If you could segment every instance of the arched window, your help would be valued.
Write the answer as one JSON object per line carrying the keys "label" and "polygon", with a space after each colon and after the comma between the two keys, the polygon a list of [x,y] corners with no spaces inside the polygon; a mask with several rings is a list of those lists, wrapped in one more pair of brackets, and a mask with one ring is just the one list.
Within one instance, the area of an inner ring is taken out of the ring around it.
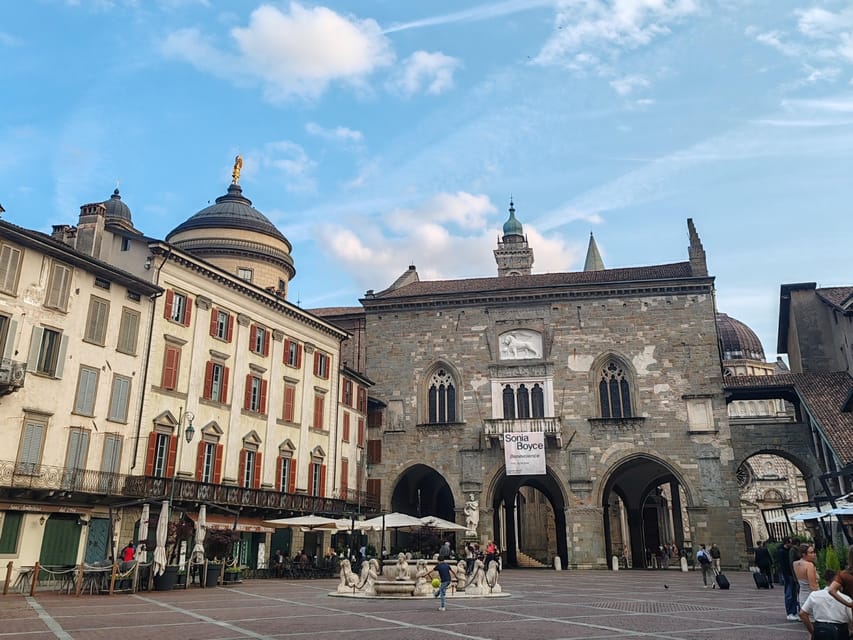
{"label": "arched window", "polygon": [[630,386],[625,368],[621,363],[614,359],[609,359],[602,368],[599,384],[599,394],[601,409],[601,416],[605,418],[627,418],[632,416],[630,393]]}
{"label": "arched window", "polygon": [[456,387],[452,376],[444,367],[437,369],[429,379],[428,396],[428,422],[432,424],[449,423],[456,422]]}
{"label": "arched window", "polygon": [[503,417],[506,419],[515,419],[515,397],[513,388],[509,385],[505,385],[503,392]]}
{"label": "arched window", "polygon": [[529,394],[527,388],[524,384],[520,384],[516,393],[518,412],[518,418],[522,419],[531,417],[530,416]]}
{"label": "arched window", "polygon": [[532,418],[542,418],[545,416],[544,403],[544,392],[540,384],[534,384],[531,394],[532,408]]}

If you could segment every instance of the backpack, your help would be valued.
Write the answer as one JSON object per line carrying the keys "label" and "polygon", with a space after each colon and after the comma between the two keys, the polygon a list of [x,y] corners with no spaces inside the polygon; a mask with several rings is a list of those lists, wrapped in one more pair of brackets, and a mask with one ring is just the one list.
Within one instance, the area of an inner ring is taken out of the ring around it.
{"label": "backpack", "polygon": [[700,551],[700,552],[697,556],[699,563],[704,566],[705,565],[709,565],[712,563],[711,562],[707,555],[707,552],[703,551]]}

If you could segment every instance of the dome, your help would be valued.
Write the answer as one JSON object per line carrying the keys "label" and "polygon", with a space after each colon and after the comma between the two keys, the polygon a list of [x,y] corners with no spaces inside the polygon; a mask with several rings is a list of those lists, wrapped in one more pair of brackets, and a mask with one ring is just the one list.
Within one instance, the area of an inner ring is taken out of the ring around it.
{"label": "dome", "polygon": [[723,313],[717,313],[717,324],[723,361],[738,360],[755,360],[765,362],[765,354],[760,341],[755,332],[745,324]]}
{"label": "dome", "polygon": [[110,198],[103,203],[106,209],[105,218],[108,221],[123,221],[132,226],[132,220],[130,208],[122,201],[118,188],[116,188]]}
{"label": "dome", "polygon": [[167,235],[166,240],[170,241],[173,236],[186,231],[200,229],[237,229],[258,232],[272,237],[281,241],[287,242],[284,236],[265,216],[252,206],[252,202],[242,194],[242,189],[239,184],[230,184],[226,194],[217,198],[214,204],[201,210],[173,230]]}
{"label": "dome", "polygon": [[513,201],[511,199],[509,210],[509,219],[504,223],[503,228],[504,237],[514,235],[519,236],[523,236],[523,226],[515,217],[515,210]]}

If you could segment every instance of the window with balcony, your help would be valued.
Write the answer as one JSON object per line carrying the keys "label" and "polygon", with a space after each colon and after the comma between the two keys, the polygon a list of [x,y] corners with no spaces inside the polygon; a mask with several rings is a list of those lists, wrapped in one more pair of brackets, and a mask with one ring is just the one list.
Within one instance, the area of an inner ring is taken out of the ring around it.
{"label": "window with balcony", "polygon": [[203,436],[204,439],[198,444],[196,467],[196,480],[200,482],[218,484],[221,480],[221,471],[224,447],[223,445],[218,443],[218,438],[214,437]]}
{"label": "window with balcony", "polygon": [[510,419],[545,418],[545,397],[543,389],[543,383],[534,382],[526,383],[504,384],[502,392],[503,418]]}
{"label": "window with balcony", "polygon": [[280,450],[277,460],[276,481],[276,490],[281,492],[294,493],[296,481],[296,462],[293,458],[293,453],[291,449]]}
{"label": "window with balcony", "polygon": [[314,496],[325,497],[326,471],[325,454],[320,447],[316,447],[312,454],[311,462],[309,465],[309,493]]}
{"label": "window with balcony", "polygon": [[170,478],[174,475],[177,449],[177,438],[164,430],[156,430],[149,433],[146,457],[145,475],[149,476]]}
{"label": "window with balcony", "polygon": [[244,441],[240,454],[240,458],[238,476],[238,480],[241,487],[259,489],[262,475],[262,455],[259,449],[259,444],[254,438],[246,437]]}
{"label": "window with balcony", "polygon": [[85,472],[87,465],[88,452],[90,440],[90,434],[88,430],[72,427],[69,431],[69,436],[63,473],[62,488],[68,490],[79,490],[82,486],[83,476]]}
{"label": "window with balcony", "polygon": [[99,491],[102,493],[114,493],[121,488],[118,483],[118,475],[120,470],[122,447],[122,437],[117,434],[108,433],[104,435],[104,444],[100,469],[101,473],[99,480]]}
{"label": "window with balcony", "polygon": [[15,470],[16,474],[31,475],[39,475],[45,433],[47,428],[47,420],[37,415],[25,414],[23,431],[19,447],[18,458]]}

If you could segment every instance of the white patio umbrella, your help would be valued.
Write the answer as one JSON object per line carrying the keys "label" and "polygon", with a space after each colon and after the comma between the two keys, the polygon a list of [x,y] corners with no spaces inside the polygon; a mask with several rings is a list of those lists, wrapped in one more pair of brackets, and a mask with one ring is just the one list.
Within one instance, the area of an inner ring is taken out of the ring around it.
{"label": "white patio umbrella", "polygon": [[363,529],[381,530],[382,529],[407,529],[412,530],[421,528],[425,526],[421,519],[404,513],[394,512],[380,516],[361,522]]}
{"label": "white patio umbrella", "polygon": [[139,524],[138,533],[138,542],[136,558],[139,563],[143,563],[147,562],[147,542],[149,525],[150,507],[148,504],[144,504],[142,508],[142,512]]}
{"label": "white patio umbrella", "polygon": [[195,543],[192,555],[192,561],[195,563],[200,563],[204,561],[205,552],[204,547],[204,542],[206,534],[206,505],[200,505],[196,527]]}
{"label": "white patio umbrella", "polygon": [[465,531],[467,527],[435,516],[427,516],[420,519],[422,520],[424,526],[436,529],[442,531]]}
{"label": "white patio umbrella", "polygon": [[277,527],[298,527],[308,531],[317,529],[328,530],[336,530],[338,527],[338,520],[326,517],[314,515],[312,515],[266,520],[263,523]]}
{"label": "white patio umbrella", "polygon": [[156,533],[156,543],[153,560],[153,576],[162,575],[165,571],[167,560],[165,549],[168,537],[169,512],[170,508],[169,501],[164,499],[159,515]]}

